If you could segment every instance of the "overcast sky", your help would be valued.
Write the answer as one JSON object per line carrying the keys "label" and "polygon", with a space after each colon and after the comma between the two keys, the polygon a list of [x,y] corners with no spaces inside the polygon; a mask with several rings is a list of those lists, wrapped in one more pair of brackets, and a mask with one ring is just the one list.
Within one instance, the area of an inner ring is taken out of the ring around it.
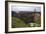
{"label": "overcast sky", "polygon": [[40,12],[41,11],[41,7],[31,6],[16,6],[12,5],[11,8],[12,11],[17,11],[15,12],[24,11],[30,11],[34,12],[35,8],[37,12]]}

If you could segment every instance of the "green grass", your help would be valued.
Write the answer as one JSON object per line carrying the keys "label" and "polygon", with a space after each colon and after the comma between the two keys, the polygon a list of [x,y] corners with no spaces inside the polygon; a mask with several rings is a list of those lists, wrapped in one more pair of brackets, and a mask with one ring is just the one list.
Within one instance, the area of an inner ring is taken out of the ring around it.
{"label": "green grass", "polygon": [[12,17],[12,26],[13,28],[18,27],[29,27],[29,24],[25,24],[24,21],[21,20],[21,19],[14,17]]}
{"label": "green grass", "polygon": [[[33,22],[35,23],[29,24],[25,24],[25,22],[24,21],[32,18],[25,19],[27,18],[22,19],[14,17],[12,17],[12,28],[13,28],[17,27],[15,28],[21,27],[40,27],[41,25],[40,19],[36,21]],[[32,25],[33,25],[34,26],[32,26]]]}

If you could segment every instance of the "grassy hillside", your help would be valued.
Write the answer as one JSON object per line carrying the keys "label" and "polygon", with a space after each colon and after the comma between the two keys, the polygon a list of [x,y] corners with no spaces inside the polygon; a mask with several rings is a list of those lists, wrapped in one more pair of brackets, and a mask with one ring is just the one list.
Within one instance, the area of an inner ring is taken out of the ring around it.
{"label": "grassy hillside", "polygon": [[25,24],[24,21],[18,18],[14,17],[12,17],[12,25],[13,29],[15,27],[29,27],[29,24]]}
{"label": "grassy hillside", "polygon": [[37,27],[41,26],[40,21],[40,19],[36,21],[33,22],[35,23],[27,24],[26,24],[24,20],[20,19],[21,18],[12,17],[12,28],[13,28],[17,27],[15,28],[22,27]]}

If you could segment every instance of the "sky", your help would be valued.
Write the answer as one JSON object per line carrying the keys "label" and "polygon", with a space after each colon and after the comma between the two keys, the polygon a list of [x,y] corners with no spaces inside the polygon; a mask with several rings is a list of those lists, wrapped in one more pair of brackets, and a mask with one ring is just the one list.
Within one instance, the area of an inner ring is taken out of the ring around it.
{"label": "sky", "polygon": [[36,12],[40,12],[41,11],[41,7],[31,6],[18,6],[12,5],[11,8],[11,10],[17,12],[18,13],[20,11],[27,11],[31,12],[32,11],[33,13],[36,8]]}

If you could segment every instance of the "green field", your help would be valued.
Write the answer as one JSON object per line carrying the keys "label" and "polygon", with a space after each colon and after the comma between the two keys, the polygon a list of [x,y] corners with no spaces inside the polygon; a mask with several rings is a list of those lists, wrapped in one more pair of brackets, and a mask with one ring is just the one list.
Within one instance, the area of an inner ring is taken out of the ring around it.
{"label": "green field", "polygon": [[12,17],[12,28],[16,28],[23,27],[40,27],[41,25],[41,20],[40,19],[42,18],[37,19],[39,20],[34,20],[34,23],[28,24],[25,23],[26,19],[27,20],[32,18],[25,18],[21,19],[23,18]]}

